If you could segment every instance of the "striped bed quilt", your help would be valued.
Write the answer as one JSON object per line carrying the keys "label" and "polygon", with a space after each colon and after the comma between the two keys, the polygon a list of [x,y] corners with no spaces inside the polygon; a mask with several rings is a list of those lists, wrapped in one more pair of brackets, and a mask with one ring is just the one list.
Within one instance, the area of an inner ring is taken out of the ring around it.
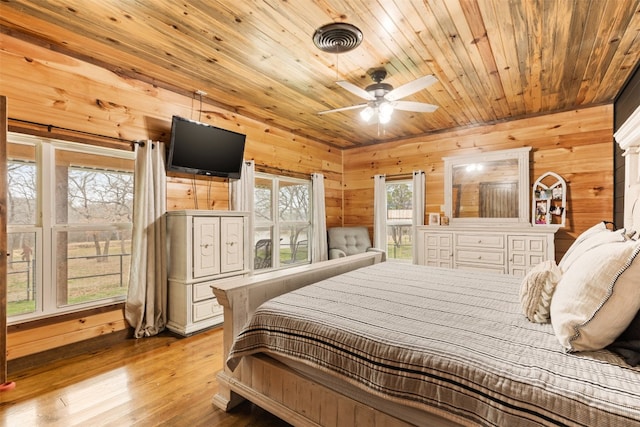
{"label": "striped bed quilt", "polygon": [[520,278],[504,275],[385,262],[346,273],[271,299],[260,306],[234,342],[226,363],[234,370],[243,356],[260,352],[289,358],[343,379],[365,391],[414,408],[443,410],[473,425],[500,426],[621,426],[640,425],[640,369],[627,366],[619,357],[608,351],[569,354],[564,353],[549,324],[530,323],[522,313],[519,301]]}

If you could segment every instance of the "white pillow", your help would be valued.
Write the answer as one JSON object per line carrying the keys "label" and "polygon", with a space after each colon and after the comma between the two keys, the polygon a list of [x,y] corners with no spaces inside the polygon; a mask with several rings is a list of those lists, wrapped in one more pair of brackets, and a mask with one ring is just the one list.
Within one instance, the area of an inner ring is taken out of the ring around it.
{"label": "white pillow", "polygon": [[542,262],[531,269],[523,279],[520,289],[520,299],[523,312],[529,321],[537,323],[549,323],[550,319],[550,305],[555,288],[561,277],[561,271],[553,259]]}
{"label": "white pillow", "polygon": [[626,241],[625,242],[605,243],[590,249],[577,258],[563,274],[554,292],[551,303],[551,321],[555,334],[566,351],[577,351],[602,349],[613,342],[629,325],[640,308],[640,241]]}
{"label": "white pillow", "polygon": [[625,234],[625,230],[621,229],[614,231],[607,229],[605,222],[600,222],[581,234],[570,247],[562,258],[558,265],[563,272],[567,271],[573,263],[587,251],[600,245],[612,242],[622,242],[626,240]]}

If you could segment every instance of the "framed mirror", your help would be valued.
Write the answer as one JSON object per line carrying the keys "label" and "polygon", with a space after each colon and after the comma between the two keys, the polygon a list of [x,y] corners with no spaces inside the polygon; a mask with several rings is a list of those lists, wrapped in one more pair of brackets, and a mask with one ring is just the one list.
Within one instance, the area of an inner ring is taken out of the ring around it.
{"label": "framed mirror", "polygon": [[529,154],[531,147],[442,158],[445,166],[444,188],[445,192],[445,215],[448,216],[452,225],[499,225],[504,223],[530,225],[529,214],[530,185],[529,180]]}

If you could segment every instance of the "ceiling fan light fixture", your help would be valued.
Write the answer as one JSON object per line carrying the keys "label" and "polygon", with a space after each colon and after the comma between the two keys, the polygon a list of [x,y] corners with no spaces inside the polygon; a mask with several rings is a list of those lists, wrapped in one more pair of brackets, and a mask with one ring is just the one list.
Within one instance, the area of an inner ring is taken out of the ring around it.
{"label": "ceiling fan light fixture", "polygon": [[390,117],[394,110],[394,108],[392,104],[388,102],[382,102],[379,106],[379,114],[384,116],[388,116]]}
{"label": "ceiling fan light fixture", "polygon": [[367,122],[372,118],[375,113],[375,110],[370,106],[368,106],[360,112],[360,115],[363,121]]}
{"label": "ceiling fan light fixture", "polygon": [[381,124],[385,124],[389,123],[391,118],[391,114],[384,114],[381,112],[379,112],[378,119],[378,120]]}
{"label": "ceiling fan light fixture", "polygon": [[400,100],[433,84],[438,80],[432,75],[424,76],[394,88],[389,84],[382,82],[387,74],[385,69],[377,68],[368,72],[375,83],[363,89],[345,80],[336,81],[337,85],[368,102],[359,104],[322,111],[317,114],[324,114],[357,109],[361,109],[360,114],[362,120],[368,122],[375,117],[377,123],[382,124],[389,123],[392,115],[395,110],[431,113],[439,107],[435,105],[412,101]]}

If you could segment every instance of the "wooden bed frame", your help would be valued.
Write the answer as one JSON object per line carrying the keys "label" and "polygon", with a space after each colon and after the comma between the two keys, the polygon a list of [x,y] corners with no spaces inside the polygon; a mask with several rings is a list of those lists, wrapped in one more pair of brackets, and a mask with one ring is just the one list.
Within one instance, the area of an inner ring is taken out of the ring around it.
{"label": "wooden bed frame", "polygon": [[[413,425],[364,404],[309,379],[264,354],[244,357],[233,373],[226,366],[218,373],[219,391],[213,398],[213,404],[227,412],[246,399],[295,426],[366,426],[381,425],[393,427]],[[220,304],[224,306],[224,361],[227,356],[233,340],[258,306],[266,300],[312,283],[359,268],[384,261],[384,254],[379,251],[360,254],[259,275],[216,283],[212,288]],[[425,415],[425,421],[431,426],[461,426],[452,420],[451,416],[443,412]]]}
{"label": "wooden bed frame", "polygon": [[[307,378],[266,355],[245,356],[234,373],[226,367],[218,374],[219,392],[213,399],[214,404],[226,411],[247,399],[284,420],[296,426],[407,426],[411,424],[355,400]],[[213,290],[218,300],[224,307],[224,354],[226,358],[234,338],[261,303],[276,296],[312,283],[352,270],[384,261],[384,254],[376,251],[303,266],[216,284]],[[640,107],[614,136],[624,151],[626,169],[625,180],[625,205],[624,228],[640,230]],[[434,408],[432,413],[425,413],[423,424],[431,426],[461,426],[470,422]]]}

